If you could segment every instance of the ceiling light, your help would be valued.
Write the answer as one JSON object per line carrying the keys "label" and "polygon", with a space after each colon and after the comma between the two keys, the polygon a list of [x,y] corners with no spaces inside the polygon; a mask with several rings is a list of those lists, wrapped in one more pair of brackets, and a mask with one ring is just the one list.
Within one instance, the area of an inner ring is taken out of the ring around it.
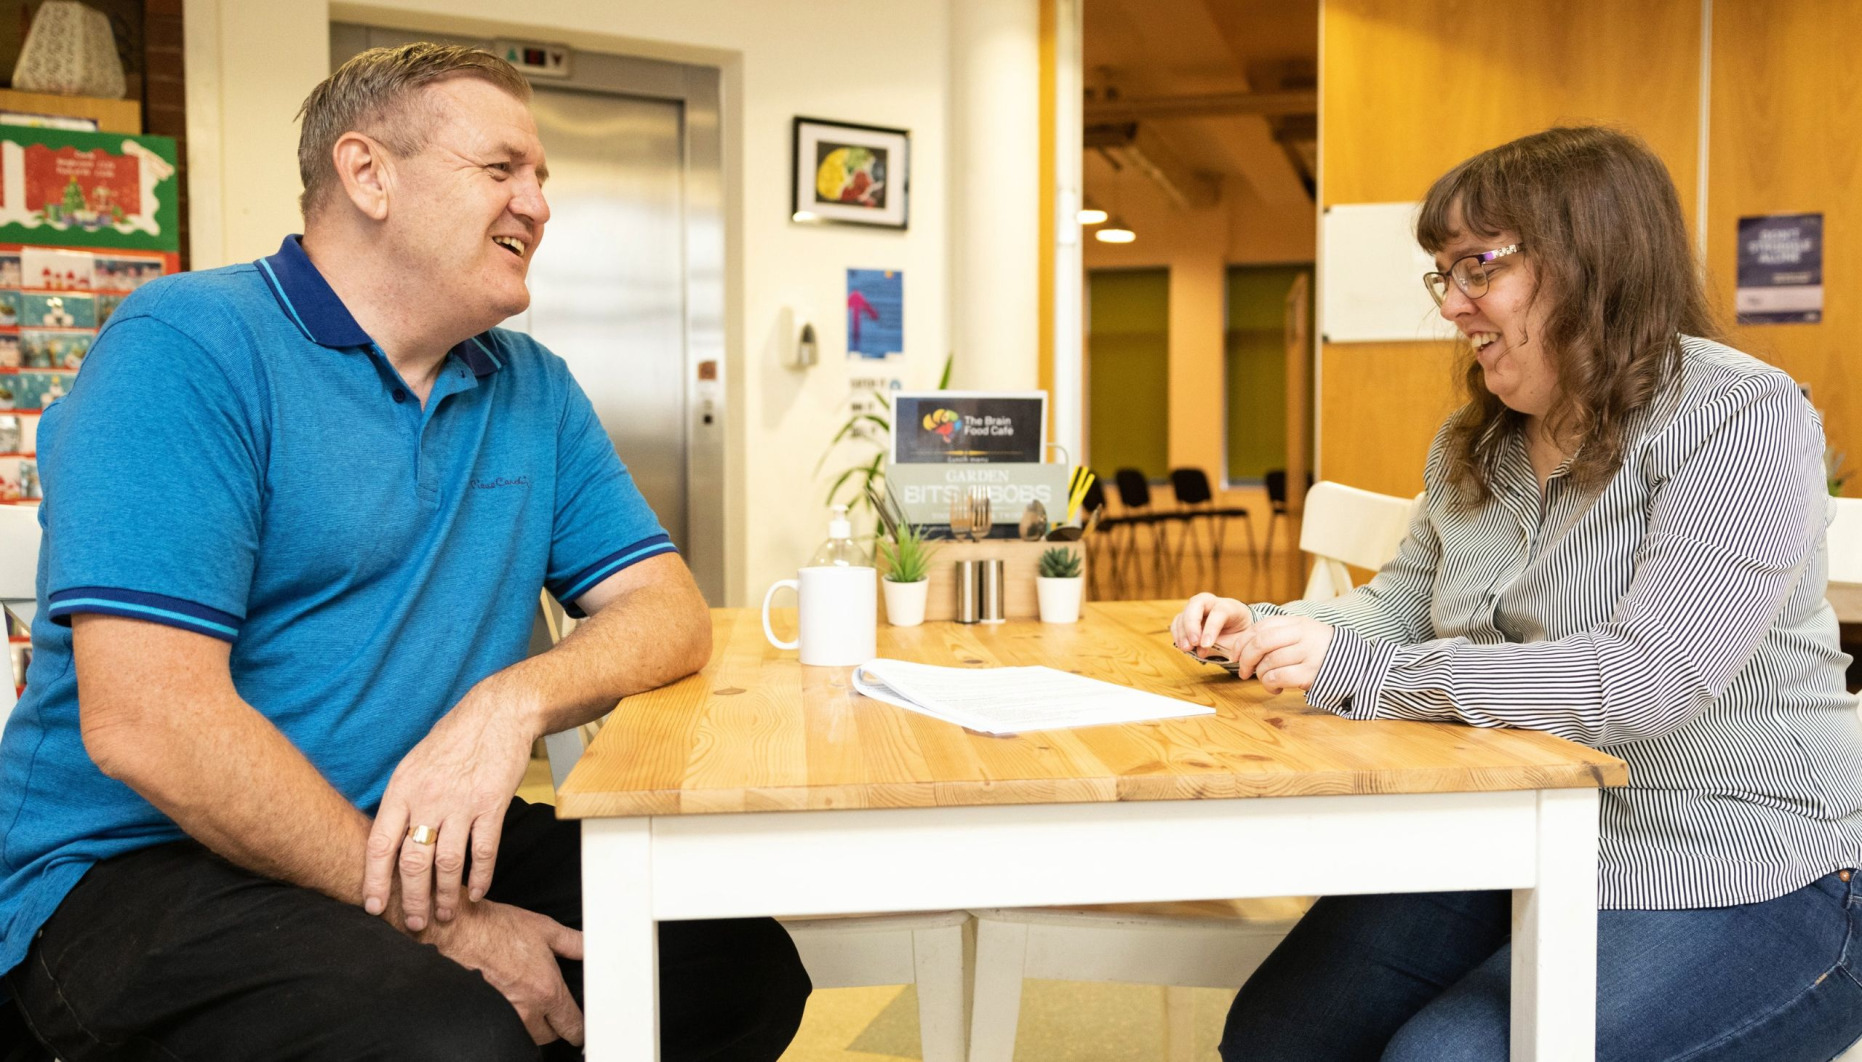
{"label": "ceiling light", "polygon": [[1105,222],[1109,216],[1106,210],[1094,208],[1085,208],[1077,212],[1077,222],[1084,226],[1096,225]]}
{"label": "ceiling light", "polygon": [[1094,235],[1097,240],[1108,243],[1132,243],[1135,239],[1135,232],[1125,225],[1122,219],[1114,217],[1108,219],[1103,226],[1095,230]]}

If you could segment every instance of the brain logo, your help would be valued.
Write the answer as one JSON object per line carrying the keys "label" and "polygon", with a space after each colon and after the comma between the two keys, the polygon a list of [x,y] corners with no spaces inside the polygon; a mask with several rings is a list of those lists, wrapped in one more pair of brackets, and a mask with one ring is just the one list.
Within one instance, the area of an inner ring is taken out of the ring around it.
{"label": "brain logo", "polygon": [[939,409],[934,412],[926,414],[921,421],[925,430],[939,436],[942,441],[949,443],[954,439],[962,424],[962,418],[953,411],[946,409]]}

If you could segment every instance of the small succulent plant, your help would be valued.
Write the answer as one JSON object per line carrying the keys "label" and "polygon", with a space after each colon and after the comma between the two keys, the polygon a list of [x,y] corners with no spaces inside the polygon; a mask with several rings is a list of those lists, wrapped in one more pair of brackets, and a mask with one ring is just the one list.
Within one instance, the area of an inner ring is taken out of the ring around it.
{"label": "small succulent plant", "polygon": [[1047,550],[1042,554],[1039,564],[1039,576],[1046,578],[1078,578],[1082,572],[1082,558],[1077,551],[1063,547],[1055,547]]}
{"label": "small succulent plant", "polygon": [[908,523],[899,526],[895,537],[889,539],[882,536],[877,545],[887,567],[885,577],[888,581],[904,583],[920,582],[928,579],[931,560],[938,548],[928,543],[921,528]]}

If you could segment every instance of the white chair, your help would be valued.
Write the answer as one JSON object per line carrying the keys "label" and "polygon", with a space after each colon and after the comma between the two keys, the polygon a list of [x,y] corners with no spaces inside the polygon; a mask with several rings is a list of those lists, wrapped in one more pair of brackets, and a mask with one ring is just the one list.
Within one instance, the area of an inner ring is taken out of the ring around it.
{"label": "white chair", "polygon": [[[35,612],[37,561],[41,537],[37,505],[0,504],[0,605],[29,624]],[[0,667],[0,728],[16,703],[16,692],[11,668],[9,648],[8,662]],[[5,633],[3,617],[0,617],[0,635]]]}
{"label": "white chair", "polygon": [[1862,623],[1862,499],[1832,498],[1829,503],[1829,520],[1826,532],[1827,580],[1826,596],[1841,623]]}
{"label": "white chair", "polygon": [[1829,583],[1862,584],[1862,499],[1832,497],[1829,503],[1829,520],[1826,533],[1827,575]]}
{"label": "white chair", "polygon": [[[975,938],[972,916],[965,910],[779,920],[791,936],[815,989],[914,984],[919,1012],[921,1056],[925,1062],[962,1062],[968,1055],[970,984]],[[544,738],[554,784],[560,786],[600,725],[598,721]],[[546,592],[542,597],[543,632],[532,646],[553,644],[573,631],[575,623]]]}
{"label": "white chair", "polygon": [[1422,495],[1409,499],[1375,493],[1324,480],[1307,490],[1299,548],[1313,555],[1316,562],[1302,599],[1320,600],[1343,595],[1353,588],[1347,565],[1375,570],[1394,557],[1405,535],[1414,509],[1424,501]]}
{"label": "white chair", "polygon": [[[1189,987],[1239,988],[1285,936],[1310,903],[1302,897],[1259,900],[1060,908],[978,910],[970,1062],[1010,1062],[1013,1056],[1023,978],[1165,985],[1165,1047],[1170,1062],[1191,1058]],[[1316,558],[1304,600],[1324,600],[1347,592],[1352,585],[1346,565],[1375,569],[1394,557],[1405,535],[1412,509],[1423,500],[1391,497],[1323,481],[1307,492],[1300,544]]]}

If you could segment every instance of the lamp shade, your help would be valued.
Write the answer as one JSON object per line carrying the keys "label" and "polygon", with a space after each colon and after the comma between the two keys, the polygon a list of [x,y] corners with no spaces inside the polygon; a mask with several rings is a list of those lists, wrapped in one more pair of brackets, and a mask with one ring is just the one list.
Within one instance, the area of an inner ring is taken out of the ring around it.
{"label": "lamp shade", "polygon": [[109,19],[104,13],[72,0],[45,0],[34,18],[12,75],[13,85],[18,90],[65,95],[82,95],[114,99],[123,97],[127,85]]}

